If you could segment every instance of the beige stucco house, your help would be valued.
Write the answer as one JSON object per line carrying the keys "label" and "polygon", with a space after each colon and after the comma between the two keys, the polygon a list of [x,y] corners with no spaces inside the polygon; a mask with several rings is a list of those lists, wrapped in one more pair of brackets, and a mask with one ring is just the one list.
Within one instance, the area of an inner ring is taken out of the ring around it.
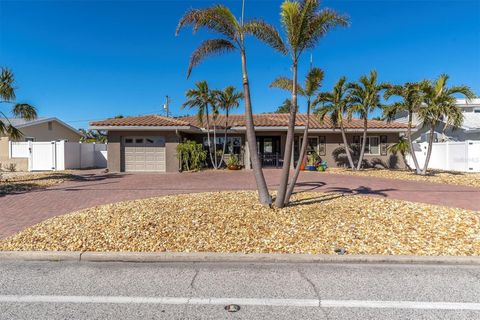
{"label": "beige stucco house", "polygon": [[[206,123],[200,123],[197,117],[168,118],[156,115],[130,117],[92,122],[89,129],[108,131],[108,169],[113,172],[134,171],[145,171],[174,172],[180,170],[175,147],[184,140],[194,140],[207,145]],[[263,166],[278,167],[282,165],[288,124],[288,114],[255,114],[254,119],[257,147]],[[400,134],[406,131],[408,125],[401,123],[388,123],[383,121],[369,120],[365,161],[368,166],[405,167],[401,155],[389,153],[388,147],[398,141]],[[309,131],[308,152],[315,153],[330,166],[344,166],[347,160],[339,128],[334,127],[328,118],[321,124],[316,117],[312,117]],[[223,130],[228,127],[227,153],[238,155],[246,169],[251,168],[247,139],[245,134],[246,124],[245,115],[230,115],[226,125],[224,115],[220,115],[216,118],[217,136],[217,144],[223,144]],[[349,146],[358,151],[363,131],[363,120],[353,119],[345,124]],[[300,143],[306,121],[306,114],[299,114],[297,118],[294,149],[294,162],[298,160]],[[212,129],[212,119],[210,119],[210,128]],[[353,155],[358,158],[358,154]]]}
{"label": "beige stucco house", "polygon": [[[81,132],[55,117],[43,117],[28,121],[23,119],[13,118],[7,119],[6,122],[10,123],[21,131],[23,135],[22,138],[14,141],[33,141],[39,142],[50,141],[67,140],[73,142],[78,142],[81,138],[83,136]],[[12,141],[10,137],[0,135],[0,162],[3,166],[15,163],[19,171],[27,170],[28,164],[28,158],[16,158],[10,159],[9,152],[9,142]]]}

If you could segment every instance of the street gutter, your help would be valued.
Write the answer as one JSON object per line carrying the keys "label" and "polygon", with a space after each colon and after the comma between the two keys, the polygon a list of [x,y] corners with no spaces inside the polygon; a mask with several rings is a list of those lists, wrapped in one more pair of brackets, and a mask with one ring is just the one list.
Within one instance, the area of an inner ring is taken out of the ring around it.
{"label": "street gutter", "polygon": [[480,265],[480,256],[400,256],[378,255],[320,255],[298,254],[273,254],[253,253],[249,254],[241,253],[211,253],[207,252],[187,253],[161,252],[105,252],[53,251],[0,251],[0,262],[7,261],[63,261],[86,262],[125,262],[148,263],[183,262],[209,262],[220,263],[224,262],[235,263],[251,263],[255,262],[270,263],[339,263],[343,264],[347,263],[358,264],[423,264],[446,265]]}

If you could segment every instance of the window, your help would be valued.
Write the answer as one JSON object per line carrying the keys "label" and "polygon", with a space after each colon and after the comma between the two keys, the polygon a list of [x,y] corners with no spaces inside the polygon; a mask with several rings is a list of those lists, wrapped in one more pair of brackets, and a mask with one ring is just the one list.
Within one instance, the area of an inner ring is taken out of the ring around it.
{"label": "window", "polygon": [[474,111],[474,113],[480,113],[480,108],[475,108]]}
{"label": "window", "polygon": [[48,129],[50,132],[53,128],[53,123],[54,122],[50,121],[48,123]]}
{"label": "window", "polygon": [[[242,137],[227,137],[226,153],[229,154],[240,154],[241,152]],[[216,137],[216,146],[217,150],[223,150],[224,138],[225,137]],[[208,148],[208,142],[207,137],[203,137],[203,144],[205,148]],[[210,138],[211,147],[213,148],[214,141],[212,135]]]}
{"label": "window", "polygon": [[[371,137],[367,137],[365,148],[365,154],[374,155],[380,155],[380,140],[378,136],[369,136]],[[360,137],[360,143],[363,143],[363,137]]]}
{"label": "window", "polygon": [[[310,136],[312,137],[308,137],[307,143],[306,154],[315,153],[318,155],[322,156],[326,155],[326,141],[325,136]],[[302,137],[299,137],[299,144],[295,147],[299,150],[301,146],[303,139]],[[296,157],[298,158],[298,154]]]}
{"label": "window", "polygon": [[34,142],[35,140],[35,138],[33,137],[25,137],[25,142],[31,142],[29,141]]}
{"label": "window", "polygon": [[143,138],[136,138],[135,141],[136,144],[142,144],[143,142]]}
{"label": "window", "polygon": [[133,143],[133,139],[131,138],[126,138],[125,141],[125,143],[129,143],[129,144]]}

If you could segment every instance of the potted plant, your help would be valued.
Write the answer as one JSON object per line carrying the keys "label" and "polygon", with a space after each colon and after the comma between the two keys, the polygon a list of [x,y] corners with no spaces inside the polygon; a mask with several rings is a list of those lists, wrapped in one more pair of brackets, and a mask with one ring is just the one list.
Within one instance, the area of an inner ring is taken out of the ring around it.
{"label": "potted plant", "polygon": [[241,168],[241,164],[240,166],[239,161],[237,155],[233,154],[231,154],[226,163],[229,170],[240,170]]}
{"label": "potted plant", "polygon": [[307,161],[306,170],[311,171],[315,171],[316,169],[316,155],[313,153],[307,155]]}

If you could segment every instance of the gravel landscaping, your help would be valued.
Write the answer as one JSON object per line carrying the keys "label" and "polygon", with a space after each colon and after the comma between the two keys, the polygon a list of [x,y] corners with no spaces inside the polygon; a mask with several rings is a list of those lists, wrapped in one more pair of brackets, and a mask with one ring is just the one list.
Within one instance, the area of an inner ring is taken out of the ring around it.
{"label": "gravel landscaping", "polygon": [[76,178],[76,176],[67,172],[53,172],[43,173],[21,172],[13,172],[11,173],[2,173],[0,176],[0,196],[5,194],[18,193],[29,191],[33,189],[44,188],[58,184],[59,184],[67,180],[71,180]]}
{"label": "gravel landscaping", "polygon": [[411,171],[406,170],[372,169],[366,169],[359,171],[354,171],[344,168],[329,168],[327,172],[334,174],[344,174],[351,175],[375,177],[393,179],[437,183],[457,185],[461,185],[480,188],[480,173],[468,173],[447,171],[429,170],[428,175],[424,176],[415,174]]}
{"label": "gravel landscaping", "polygon": [[104,205],[49,219],[16,234],[0,242],[0,250],[108,251],[183,252],[303,253],[318,254],[335,254],[335,249],[345,249],[348,254],[422,255],[480,255],[480,212],[357,195],[348,195],[305,192],[295,195],[292,205],[283,209],[273,209],[257,204],[256,193],[252,191],[237,191],[176,195]]}

